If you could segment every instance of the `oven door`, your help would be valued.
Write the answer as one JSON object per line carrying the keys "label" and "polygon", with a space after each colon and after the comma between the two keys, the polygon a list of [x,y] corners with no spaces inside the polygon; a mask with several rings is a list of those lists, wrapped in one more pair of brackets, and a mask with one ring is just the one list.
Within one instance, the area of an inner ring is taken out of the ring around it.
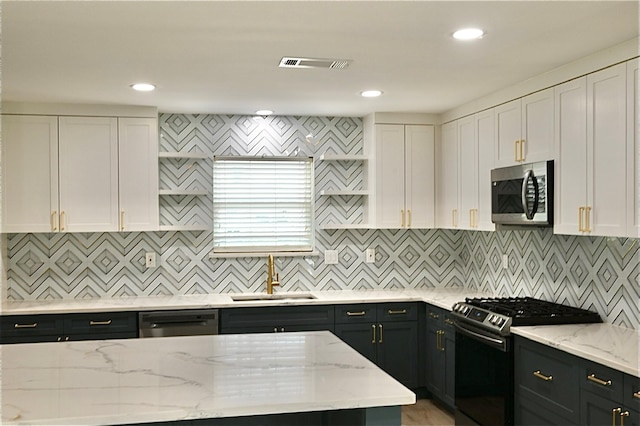
{"label": "oven door", "polygon": [[474,326],[471,322],[457,319],[455,323],[456,332],[455,337],[456,342],[455,387],[456,425],[466,424],[487,425],[512,425],[514,404],[513,391],[513,360],[512,341],[511,337],[500,336]]}

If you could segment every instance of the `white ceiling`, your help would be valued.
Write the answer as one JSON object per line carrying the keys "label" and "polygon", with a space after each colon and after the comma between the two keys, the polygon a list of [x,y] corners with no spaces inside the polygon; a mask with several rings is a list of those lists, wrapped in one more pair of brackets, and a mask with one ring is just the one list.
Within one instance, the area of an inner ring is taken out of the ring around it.
{"label": "white ceiling", "polygon": [[[495,2],[423,1],[219,1],[56,2],[3,1],[1,8],[2,100],[34,102],[97,103],[157,106],[161,112],[182,112],[250,114],[259,109],[271,109],[281,115],[362,116],[374,111],[440,113],[602,49],[638,37],[638,1],[499,1]],[[350,59],[354,62],[345,70],[309,69],[283,69],[276,67],[283,56]],[[452,31],[465,26],[479,26],[487,32],[482,40],[463,43],[451,38]],[[154,93],[134,93],[128,86],[137,81],[151,82],[159,86]],[[383,97],[365,100],[358,95],[363,89],[383,89]]]}

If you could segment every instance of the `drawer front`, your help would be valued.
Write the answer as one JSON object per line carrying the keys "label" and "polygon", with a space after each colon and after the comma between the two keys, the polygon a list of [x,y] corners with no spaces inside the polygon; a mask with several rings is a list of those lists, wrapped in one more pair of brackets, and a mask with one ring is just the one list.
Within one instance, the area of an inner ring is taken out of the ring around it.
{"label": "drawer front", "polygon": [[621,402],[623,399],[623,381],[624,373],[599,364],[585,360],[583,360],[580,375],[580,384],[581,390],[590,392],[607,399]]}
{"label": "drawer front", "polygon": [[25,338],[39,336],[61,336],[63,333],[63,317],[58,315],[30,315],[24,316],[20,315],[1,317],[1,334],[2,338],[19,337]]}
{"label": "drawer front", "polygon": [[336,323],[369,323],[376,322],[376,305],[372,304],[353,304],[349,305],[336,305],[335,307]]}
{"label": "drawer front", "polygon": [[312,326],[316,329],[324,329],[329,330],[333,328],[334,320],[334,306],[319,305],[316,306],[261,307],[249,308],[230,308],[221,310],[220,315],[220,328],[223,332],[230,328],[249,328],[266,326],[266,329],[276,327],[284,327],[294,325],[303,328],[306,326]]}
{"label": "drawer front", "polygon": [[449,311],[444,311],[443,322],[443,329],[452,333],[455,333],[455,328],[453,324],[453,317]]}
{"label": "drawer front", "polygon": [[629,375],[625,375],[624,380],[624,396],[623,400],[625,406],[637,411],[640,411],[640,378],[633,376]]}
{"label": "drawer front", "polygon": [[[124,333],[128,335],[133,332],[137,333],[138,329],[138,317],[136,312],[100,312],[102,313],[80,314],[65,315],[64,320],[64,332],[66,335],[83,334],[95,334],[99,335],[104,334]],[[96,338],[102,338],[97,335]]]}
{"label": "drawer front", "polygon": [[418,316],[417,314],[418,304],[415,302],[404,303],[401,302],[397,303],[385,303],[377,305],[377,319],[379,322],[400,321],[404,321],[417,320]]}
{"label": "drawer front", "polygon": [[577,414],[579,407],[579,370],[576,358],[563,352],[523,339],[517,339],[515,357],[515,392],[522,398],[528,399],[538,404],[546,407],[551,411],[564,417],[573,418]]}

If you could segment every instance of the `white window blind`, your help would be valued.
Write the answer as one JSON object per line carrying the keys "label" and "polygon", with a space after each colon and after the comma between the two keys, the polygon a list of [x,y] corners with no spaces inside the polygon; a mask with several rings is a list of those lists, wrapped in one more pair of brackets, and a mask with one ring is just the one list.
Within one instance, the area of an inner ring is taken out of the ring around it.
{"label": "white window blind", "polygon": [[215,157],[213,165],[213,234],[214,252],[234,252],[309,251],[313,249],[314,232],[313,227],[313,159],[296,157]]}

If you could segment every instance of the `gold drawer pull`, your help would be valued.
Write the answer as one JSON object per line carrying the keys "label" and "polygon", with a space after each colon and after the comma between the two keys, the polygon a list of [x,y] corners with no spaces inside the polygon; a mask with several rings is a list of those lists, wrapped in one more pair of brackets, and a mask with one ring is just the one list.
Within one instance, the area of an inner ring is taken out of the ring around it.
{"label": "gold drawer pull", "polygon": [[640,391],[636,392],[633,393],[633,398],[640,399]]}
{"label": "gold drawer pull", "polygon": [[448,318],[446,320],[445,318],[445,323],[449,325],[454,325],[454,321]]}
{"label": "gold drawer pull", "polygon": [[89,326],[105,325],[109,325],[113,322],[112,321],[110,318],[109,320],[103,321],[95,321],[91,320],[89,324],[91,325]]}
{"label": "gold drawer pull", "polygon": [[603,386],[610,386],[612,385],[612,381],[610,380],[605,381],[596,377],[595,374],[591,374],[587,376],[587,378],[588,380]]}
{"label": "gold drawer pull", "polygon": [[553,376],[549,375],[550,376],[547,376],[541,373],[540,370],[536,370],[538,371],[534,371],[533,374],[534,376],[547,382],[549,382],[553,380]]}
{"label": "gold drawer pull", "polygon": [[354,312],[348,311],[346,313],[347,316],[363,316],[367,313],[364,311]]}
{"label": "gold drawer pull", "polygon": [[36,321],[35,323],[29,324],[21,324],[15,323],[14,326],[15,329],[28,328],[35,328],[39,325],[38,324]]}
{"label": "gold drawer pull", "polygon": [[376,325],[374,324],[371,325],[372,329],[372,339],[371,343],[374,344],[376,343]]}
{"label": "gold drawer pull", "polygon": [[388,314],[391,315],[406,314],[407,312],[406,308],[401,310],[388,310]]}
{"label": "gold drawer pull", "polygon": [[439,315],[437,314],[435,314],[431,312],[429,314],[430,318],[435,319],[439,319]]}
{"label": "gold drawer pull", "polygon": [[629,416],[630,415],[629,411],[625,411],[620,413],[620,426],[624,426],[624,418]]}
{"label": "gold drawer pull", "polygon": [[379,324],[379,339],[378,341],[381,345],[383,342],[383,325],[381,324]]}

